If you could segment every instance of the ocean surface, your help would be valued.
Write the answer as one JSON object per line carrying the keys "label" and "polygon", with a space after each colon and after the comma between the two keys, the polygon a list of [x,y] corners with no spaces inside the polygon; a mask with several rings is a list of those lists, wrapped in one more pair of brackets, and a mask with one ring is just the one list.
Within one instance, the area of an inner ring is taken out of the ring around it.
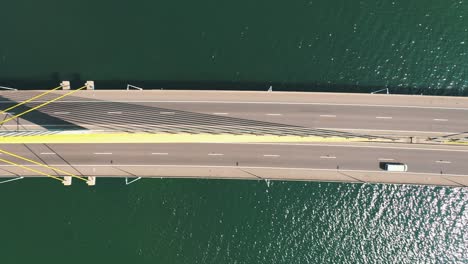
{"label": "ocean surface", "polygon": [[[62,80],[71,80],[74,87],[80,87],[85,80],[95,80],[97,88],[124,88],[128,82],[145,88],[226,89],[267,89],[313,91],[368,92],[389,88],[391,93],[468,95],[468,1],[464,0],[363,0],[359,1],[333,0],[176,1],[168,0],[110,1],[16,0],[0,2],[0,85],[24,89],[53,88]],[[0,263],[255,263],[468,263],[468,188],[456,188],[394,185],[216,180],[144,179],[127,186],[123,179],[98,179],[97,185],[91,188],[76,181],[70,188],[48,179],[24,179],[0,185]]]}

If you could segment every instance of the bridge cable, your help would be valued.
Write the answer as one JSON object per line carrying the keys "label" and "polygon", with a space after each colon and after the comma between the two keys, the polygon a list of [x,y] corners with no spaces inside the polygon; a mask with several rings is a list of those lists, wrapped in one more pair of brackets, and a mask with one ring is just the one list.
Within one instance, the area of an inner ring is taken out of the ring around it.
{"label": "bridge cable", "polygon": [[68,93],[51,100],[47,102],[41,104],[26,111],[16,115],[12,117],[7,119],[0,122],[0,126],[1,125],[9,121],[21,116],[39,108],[40,108],[53,102],[65,97],[74,93],[85,88],[86,88],[86,86],[82,86],[84,87],[79,88]]}
{"label": "bridge cable", "polygon": [[48,168],[57,172],[60,172],[72,177],[80,179],[84,181],[86,181],[88,180],[84,178],[73,174],[69,172],[53,167],[46,164],[35,161],[21,156],[15,154],[4,150],[0,149],[0,152],[17,158],[42,166]]}
{"label": "bridge cable", "polygon": [[60,181],[63,182],[64,180],[58,177],[50,175],[46,173],[30,168],[20,164],[14,163],[14,162],[3,159],[0,158],[0,161],[16,166],[20,167],[27,170],[32,171],[36,173],[41,174],[46,176]]}
{"label": "bridge cable", "polygon": [[31,101],[38,98],[43,96],[47,94],[60,88],[62,88],[62,86],[57,86],[59,87],[54,88],[36,96],[31,98],[27,100],[17,104],[4,110],[1,110],[0,113],[4,113],[15,108]]}

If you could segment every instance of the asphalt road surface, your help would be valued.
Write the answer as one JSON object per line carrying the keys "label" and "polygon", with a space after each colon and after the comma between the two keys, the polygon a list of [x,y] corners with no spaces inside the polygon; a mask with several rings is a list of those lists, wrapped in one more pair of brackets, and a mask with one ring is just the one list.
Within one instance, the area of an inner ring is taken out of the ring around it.
{"label": "asphalt road surface", "polygon": [[[59,128],[63,129],[82,128],[117,130],[174,128],[173,132],[187,128],[195,133],[204,132],[206,128],[217,129],[223,132],[244,133],[253,131],[260,133],[270,132],[284,127],[287,135],[289,130],[314,129],[339,130],[344,131],[349,130],[386,131],[390,134],[394,131],[440,132],[451,134],[464,133],[468,132],[468,100],[464,98],[415,96],[369,95],[307,93],[217,92],[149,91],[121,91],[103,92],[81,91],[76,94],[43,107],[39,110],[23,116],[19,123],[25,129],[40,126],[48,128]],[[2,92],[0,100],[4,108],[40,93],[27,91],[25,92]],[[12,112],[19,113],[41,103],[38,102],[19,107]],[[3,125],[3,128],[12,129],[18,125],[14,120]],[[49,94],[42,101],[56,97],[63,92],[56,92],[55,95]]]}
{"label": "asphalt road surface", "polygon": [[[50,165],[107,165],[111,166],[142,165],[172,165],[221,166],[233,166],[287,168],[338,169],[349,170],[380,171],[379,162],[403,162],[409,165],[408,172],[439,174],[437,173],[468,175],[468,168],[466,164],[468,157],[468,149],[446,146],[441,146],[387,145],[383,144],[379,145],[359,144],[348,145],[332,144],[200,144],[193,144],[55,144],[1,145],[1,149]],[[26,165],[31,163],[3,154],[0,158]],[[0,163],[0,168],[5,165]]]}

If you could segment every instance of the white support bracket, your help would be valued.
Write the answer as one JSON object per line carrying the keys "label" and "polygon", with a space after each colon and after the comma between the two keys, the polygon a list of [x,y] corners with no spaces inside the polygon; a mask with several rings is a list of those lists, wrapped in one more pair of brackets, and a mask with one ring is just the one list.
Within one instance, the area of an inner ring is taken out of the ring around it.
{"label": "white support bracket", "polygon": [[16,88],[12,88],[8,87],[0,86],[0,89],[10,90],[17,91],[17,89]]}
{"label": "white support bracket", "polygon": [[125,181],[126,185],[129,185],[141,179],[143,177],[138,177],[130,181],[129,182],[127,177],[126,176]]}
{"label": "white support bracket", "polygon": [[72,182],[72,177],[70,176],[64,176],[64,179],[62,183],[66,186],[71,186]]}
{"label": "white support bracket", "polygon": [[143,88],[139,87],[129,84],[127,84],[127,90],[130,90],[131,88],[139,90],[143,90]]}
{"label": "white support bracket", "polygon": [[86,81],[85,86],[86,86],[86,90],[94,90],[95,88],[94,81]]}
{"label": "white support bracket", "polygon": [[5,180],[0,182],[0,184],[6,183],[22,179],[25,177],[18,177],[16,178]]}
{"label": "white support bracket", "polygon": [[86,182],[88,186],[95,186],[96,182],[96,176],[89,176],[87,177],[88,179]]}
{"label": "white support bracket", "polygon": [[61,87],[62,85],[62,90],[70,90],[71,87],[70,82],[71,81],[62,81],[60,84]]}
{"label": "white support bracket", "polygon": [[389,89],[387,88],[379,90],[372,92],[371,93],[371,94],[375,94],[383,91],[386,91],[386,94],[389,94]]}

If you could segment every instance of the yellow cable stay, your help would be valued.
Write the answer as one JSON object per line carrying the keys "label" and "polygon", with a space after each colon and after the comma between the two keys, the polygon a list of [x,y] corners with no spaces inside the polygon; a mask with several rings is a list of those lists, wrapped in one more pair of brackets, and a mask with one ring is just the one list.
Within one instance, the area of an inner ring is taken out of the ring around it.
{"label": "yellow cable stay", "polygon": [[63,182],[64,180],[58,177],[54,176],[51,175],[34,169],[30,168],[20,164],[14,163],[14,162],[3,159],[0,158],[0,161],[16,166],[20,167],[27,170],[32,171],[39,174],[44,175],[46,176],[60,181]]}
{"label": "yellow cable stay", "polygon": [[51,103],[65,97],[74,93],[85,88],[86,88],[86,86],[82,86],[84,87],[81,87],[76,90],[74,90],[70,92],[60,96],[47,102],[41,104],[28,110],[14,116],[5,120],[1,121],[0,124],[1,125],[7,122],[23,115],[35,110]]}
{"label": "yellow cable stay", "polygon": [[23,157],[7,151],[0,149],[0,152],[17,158],[42,166],[55,171],[58,172],[60,172],[69,176],[80,179],[80,180],[87,181],[85,178],[78,176],[66,171],[50,166],[46,164],[40,163],[36,161]]}
{"label": "yellow cable stay", "polygon": [[36,96],[31,98],[27,100],[10,107],[4,110],[1,110],[0,113],[4,113],[17,107],[29,102],[33,100],[41,97],[54,91],[58,89],[63,87],[62,86],[58,86],[58,87],[52,89]]}

